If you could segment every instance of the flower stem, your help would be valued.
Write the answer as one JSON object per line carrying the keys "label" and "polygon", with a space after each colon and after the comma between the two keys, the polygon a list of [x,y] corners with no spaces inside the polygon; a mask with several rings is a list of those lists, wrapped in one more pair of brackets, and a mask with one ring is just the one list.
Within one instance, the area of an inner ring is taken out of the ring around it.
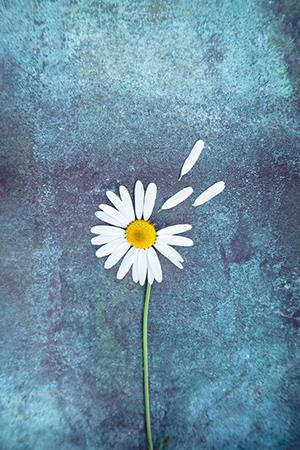
{"label": "flower stem", "polygon": [[151,284],[147,283],[144,305],[143,320],[143,353],[144,375],[144,393],[145,415],[146,428],[147,434],[148,450],[153,450],[153,445],[151,427],[150,401],[149,396],[149,384],[148,361],[148,320],[149,304],[151,289]]}

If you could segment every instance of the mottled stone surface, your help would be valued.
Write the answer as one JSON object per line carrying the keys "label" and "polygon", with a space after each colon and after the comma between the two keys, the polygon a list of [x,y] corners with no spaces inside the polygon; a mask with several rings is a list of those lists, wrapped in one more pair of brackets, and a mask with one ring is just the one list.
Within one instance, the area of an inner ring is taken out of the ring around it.
{"label": "mottled stone surface", "polygon": [[[153,217],[160,226],[188,220],[195,225],[191,233],[196,247],[182,251],[186,261],[183,272],[163,261],[164,283],[153,288],[150,316],[150,360],[153,427],[155,439],[169,434],[169,450],[238,449],[300,449],[299,420],[299,276],[299,210],[297,158],[299,154],[297,103],[299,99],[299,1],[199,1],[64,1],[2,0],[0,8],[1,35],[0,54],[1,144],[0,189],[1,195],[0,450],[134,450],[146,448],[143,412],[141,336],[141,319],[144,290],[128,278],[120,282],[115,279],[116,270],[105,271],[90,244],[90,227],[96,223],[94,211],[105,198],[105,191],[123,183],[131,188],[137,178],[158,183],[160,203],[180,187],[191,183],[199,193],[218,179],[226,180],[226,191],[213,201],[193,211],[189,201],[173,211]],[[201,137],[208,143],[199,163],[180,185],[176,179],[181,164],[195,140]]]}

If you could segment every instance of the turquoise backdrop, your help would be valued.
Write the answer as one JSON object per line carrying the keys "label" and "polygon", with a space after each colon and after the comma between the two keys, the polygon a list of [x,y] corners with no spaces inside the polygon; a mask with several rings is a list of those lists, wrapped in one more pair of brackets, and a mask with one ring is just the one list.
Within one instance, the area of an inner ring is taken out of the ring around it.
{"label": "turquoise backdrop", "polygon": [[[98,204],[105,202],[105,191],[123,184],[132,189],[136,180],[157,182],[159,203],[181,187],[191,184],[198,194],[217,180],[226,181],[224,194],[195,210],[189,200],[173,211],[152,216],[159,227],[183,221],[194,225],[190,234],[196,246],[182,250],[186,265],[182,271],[163,260],[164,281],[152,289],[149,332],[152,420],[155,440],[164,435],[169,435],[169,450],[256,450],[299,449],[299,322],[299,165],[299,2],[291,0],[175,0],[93,0],[0,0],[0,193],[1,197],[0,358],[0,450],[146,450],[143,410],[141,324],[144,290],[128,279],[116,281],[116,269],[106,271],[90,243],[90,228],[97,223],[94,213]],[[178,172],[193,143],[201,137],[207,144],[195,169],[178,184]]]}

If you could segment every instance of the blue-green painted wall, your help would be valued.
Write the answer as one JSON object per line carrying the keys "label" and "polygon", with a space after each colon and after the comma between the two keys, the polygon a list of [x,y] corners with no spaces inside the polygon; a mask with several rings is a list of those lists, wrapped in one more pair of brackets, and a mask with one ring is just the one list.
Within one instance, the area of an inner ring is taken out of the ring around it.
{"label": "blue-green painted wall", "polygon": [[191,235],[196,247],[183,250],[185,265],[183,272],[163,261],[164,283],[153,287],[150,312],[150,358],[152,414],[155,439],[168,433],[170,450],[299,449],[299,283],[299,209],[297,160],[299,153],[299,114],[296,109],[299,98],[299,3],[295,1],[127,1],[62,1],[4,0],[0,1],[0,105],[1,109],[0,180],[1,205],[0,354],[0,450],[137,450],[146,448],[143,412],[141,338],[141,319],[144,290],[128,278],[120,282],[115,279],[116,270],[105,271],[90,244],[90,227],[96,223],[94,211],[105,199],[105,191],[122,183],[132,188],[137,178],[157,182],[160,202],[178,189],[177,176],[181,165],[196,139],[203,138],[207,145],[198,164],[182,183],[194,185],[197,194],[219,179],[226,181],[225,193],[194,211],[189,202],[168,213],[153,218],[160,226],[188,220],[194,225]]}

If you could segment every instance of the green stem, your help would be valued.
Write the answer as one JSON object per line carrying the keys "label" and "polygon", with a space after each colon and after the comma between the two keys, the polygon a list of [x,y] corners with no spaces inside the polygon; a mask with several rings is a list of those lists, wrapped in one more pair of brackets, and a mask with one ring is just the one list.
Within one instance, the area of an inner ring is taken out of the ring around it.
{"label": "green stem", "polygon": [[149,385],[148,362],[148,320],[149,304],[151,289],[151,284],[147,283],[144,305],[143,320],[143,353],[144,375],[144,393],[145,413],[145,417],[147,436],[148,450],[153,450],[153,445],[151,427],[150,401],[149,398]]}

